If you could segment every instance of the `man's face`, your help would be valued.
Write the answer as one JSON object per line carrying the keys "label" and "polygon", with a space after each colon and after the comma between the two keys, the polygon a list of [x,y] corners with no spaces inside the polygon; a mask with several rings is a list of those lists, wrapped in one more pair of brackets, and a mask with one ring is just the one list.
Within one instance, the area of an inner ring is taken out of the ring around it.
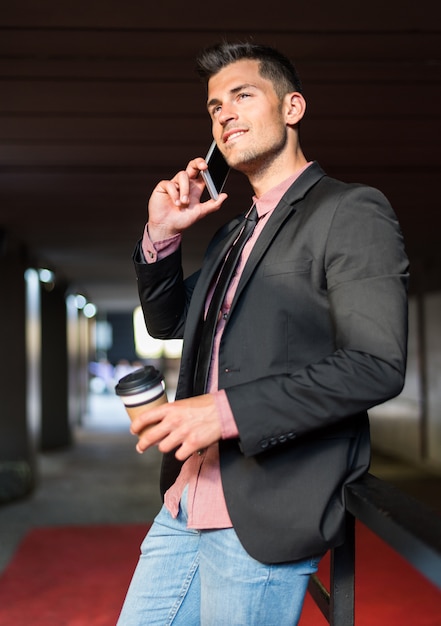
{"label": "man's face", "polygon": [[258,62],[253,60],[241,60],[229,65],[210,78],[208,85],[208,101],[207,106],[212,122],[213,136],[230,166],[247,174],[263,172],[280,156],[287,147],[287,128],[283,115],[283,107],[270,81],[260,75]]}

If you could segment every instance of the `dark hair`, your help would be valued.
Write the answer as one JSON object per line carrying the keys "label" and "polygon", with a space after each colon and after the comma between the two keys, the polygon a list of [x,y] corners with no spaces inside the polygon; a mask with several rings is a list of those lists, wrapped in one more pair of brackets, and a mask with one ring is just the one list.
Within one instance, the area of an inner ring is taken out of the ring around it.
{"label": "dark hair", "polygon": [[235,43],[223,42],[206,49],[196,59],[196,69],[199,76],[207,83],[211,77],[227,66],[235,62],[246,59],[259,61],[259,72],[261,76],[271,81],[278,96],[281,100],[286,93],[293,91],[303,92],[300,79],[294,66],[289,59],[272,47],[248,42]]}

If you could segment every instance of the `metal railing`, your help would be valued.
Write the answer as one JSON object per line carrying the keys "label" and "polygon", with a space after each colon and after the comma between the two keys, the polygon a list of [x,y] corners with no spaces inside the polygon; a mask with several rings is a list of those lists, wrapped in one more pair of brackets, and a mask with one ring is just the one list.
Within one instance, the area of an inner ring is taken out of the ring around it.
{"label": "metal railing", "polygon": [[423,504],[386,482],[368,473],[364,478],[347,486],[346,492],[347,525],[345,543],[331,551],[329,589],[321,582],[317,575],[311,577],[308,590],[313,599],[331,626],[354,626],[355,592],[355,520],[359,520],[392,548],[429,580],[441,589],[441,518]]}

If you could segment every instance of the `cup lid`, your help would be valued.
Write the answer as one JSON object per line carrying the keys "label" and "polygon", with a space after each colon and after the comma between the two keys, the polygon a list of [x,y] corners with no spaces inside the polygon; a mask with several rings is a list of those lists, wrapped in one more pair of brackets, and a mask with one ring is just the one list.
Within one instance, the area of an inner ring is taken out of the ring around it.
{"label": "cup lid", "polygon": [[116,394],[120,396],[134,395],[152,388],[158,385],[162,384],[163,378],[162,373],[152,366],[147,365],[132,372],[120,379],[115,388]]}

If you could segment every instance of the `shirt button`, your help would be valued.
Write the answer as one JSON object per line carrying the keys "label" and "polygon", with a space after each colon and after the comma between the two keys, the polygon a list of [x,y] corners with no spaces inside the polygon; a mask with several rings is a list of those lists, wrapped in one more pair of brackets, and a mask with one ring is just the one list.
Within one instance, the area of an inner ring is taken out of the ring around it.
{"label": "shirt button", "polygon": [[228,317],[228,313],[224,312],[226,313],[223,313],[222,317],[225,321]]}

